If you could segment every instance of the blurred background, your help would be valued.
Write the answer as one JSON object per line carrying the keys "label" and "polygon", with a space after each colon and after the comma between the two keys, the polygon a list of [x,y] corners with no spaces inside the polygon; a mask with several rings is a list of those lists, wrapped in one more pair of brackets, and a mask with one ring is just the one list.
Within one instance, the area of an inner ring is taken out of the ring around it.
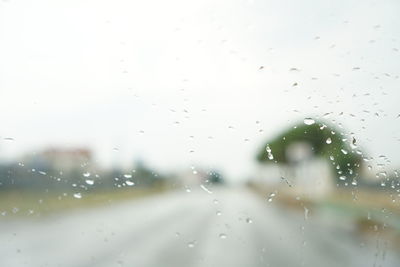
{"label": "blurred background", "polygon": [[0,7],[0,266],[400,266],[400,236],[400,137],[399,80],[400,60],[399,3],[395,1],[259,1],[255,0],[221,1],[94,1],[2,0]]}

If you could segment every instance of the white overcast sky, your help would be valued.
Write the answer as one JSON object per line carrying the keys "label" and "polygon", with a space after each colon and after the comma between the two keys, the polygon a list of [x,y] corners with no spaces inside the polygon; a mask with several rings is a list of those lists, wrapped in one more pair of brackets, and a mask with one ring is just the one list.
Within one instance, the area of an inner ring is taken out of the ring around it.
{"label": "white overcast sky", "polygon": [[[51,147],[88,147],[94,150],[98,162],[110,166],[116,163],[126,167],[139,157],[152,166],[165,170],[183,169],[198,166],[218,168],[231,177],[238,178],[251,173],[255,166],[254,155],[264,142],[287,127],[304,118],[331,112],[327,120],[340,122],[348,132],[353,132],[364,149],[371,156],[387,155],[395,168],[400,166],[399,150],[400,146],[400,87],[400,1],[215,1],[130,1],[70,0],[66,1],[42,0],[9,0],[0,2],[0,159],[9,159]],[[295,67],[300,71],[288,71]],[[15,141],[4,140],[10,137]]]}

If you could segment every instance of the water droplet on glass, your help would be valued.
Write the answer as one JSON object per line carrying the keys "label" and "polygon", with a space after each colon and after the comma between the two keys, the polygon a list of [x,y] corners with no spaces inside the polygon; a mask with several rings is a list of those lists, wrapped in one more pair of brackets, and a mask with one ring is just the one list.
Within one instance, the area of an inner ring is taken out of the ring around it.
{"label": "water droplet on glass", "polygon": [[78,199],[82,198],[82,197],[81,193],[75,193],[74,192],[73,197]]}
{"label": "water droplet on glass", "polygon": [[350,145],[352,149],[355,149],[357,146],[356,142],[357,144],[357,142],[355,138],[353,136],[352,141]]}
{"label": "water droplet on glass", "polygon": [[377,173],[377,177],[381,177],[386,178],[387,176],[387,172],[386,171],[382,171]]}
{"label": "water droplet on glass", "polygon": [[340,176],[339,179],[343,181],[346,180],[347,177],[345,176]]}
{"label": "water droplet on glass", "polygon": [[272,150],[271,149],[267,143],[266,150],[268,153],[271,153]]}
{"label": "water droplet on glass", "polygon": [[348,151],[344,149],[341,149],[341,151],[344,155],[348,154]]}
{"label": "water droplet on glass", "polygon": [[125,181],[126,185],[130,186],[134,186],[136,184],[134,182],[130,181]]}
{"label": "water droplet on glass", "polygon": [[305,118],[304,120],[304,124],[309,125],[311,125],[315,123],[315,120],[311,118]]}
{"label": "water droplet on glass", "polygon": [[292,185],[287,178],[286,178],[282,176],[281,175],[281,179],[284,181],[285,181],[286,184],[290,187],[292,187]]}
{"label": "water droplet on glass", "polygon": [[90,172],[86,172],[82,174],[84,175],[82,176],[86,177],[90,177],[91,173]]}
{"label": "water droplet on glass", "polygon": [[308,219],[309,209],[306,207],[304,207],[304,217],[306,221]]}
{"label": "water droplet on glass", "polygon": [[194,248],[195,244],[195,241],[191,241],[193,242],[190,242],[186,245],[190,248]]}
{"label": "water droplet on glass", "polygon": [[216,214],[217,216],[221,216],[222,212],[221,214],[221,211],[217,211]]}
{"label": "water droplet on glass", "polygon": [[227,235],[223,233],[222,233],[218,236],[222,239],[226,239],[227,237]]}
{"label": "water droplet on glass", "polygon": [[128,179],[128,178],[132,178],[132,175],[130,174],[124,174],[123,176]]}
{"label": "water droplet on glass", "polygon": [[332,142],[331,138],[330,137],[326,139],[326,144],[331,144]]}
{"label": "water droplet on glass", "polygon": [[271,148],[270,149],[269,145],[268,143],[266,147],[267,155],[269,160],[273,160],[274,159]]}
{"label": "water droplet on glass", "polygon": [[273,198],[277,195],[275,194],[277,193],[273,192],[271,193],[270,193],[267,200],[268,202],[272,202]]}
{"label": "water droplet on glass", "polygon": [[94,180],[87,179],[85,182],[87,183],[85,184],[92,185],[94,184]]}
{"label": "water droplet on glass", "polygon": [[210,194],[212,194],[212,191],[207,188],[202,184],[199,186],[206,192]]}
{"label": "water droplet on glass", "polygon": [[252,224],[251,223],[253,222],[251,218],[246,218],[246,223]]}

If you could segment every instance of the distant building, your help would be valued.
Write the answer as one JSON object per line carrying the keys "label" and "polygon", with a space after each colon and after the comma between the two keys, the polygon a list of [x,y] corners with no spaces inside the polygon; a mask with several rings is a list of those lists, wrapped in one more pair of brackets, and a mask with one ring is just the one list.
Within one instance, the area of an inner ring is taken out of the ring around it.
{"label": "distant building", "polygon": [[50,163],[53,168],[59,170],[70,170],[75,169],[89,165],[92,159],[92,154],[90,150],[85,148],[69,149],[62,149],[54,148],[52,149],[48,149],[44,151],[38,155],[45,160]]}
{"label": "distant building", "polygon": [[191,171],[188,171],[190,170],[179,173],[176,177],[177,182],[183,185],[184,186],[198,186],[201,184],[205,183],[208,178],[209,178],[209,174],[207,172],[199,170],[195,170]]}
{"label": "distant building", "polygon": [[58,148],[51,148],[38,153],[25,155],[22,159],[23,163],[30,168],[34,169],[38,171],[45,171],[43,172],[53,171],[66,173],[77,172],[75,171],[83,172],[83,170],[90,171],[94,169],[94,167],[92,164],[92,154],[90,150],[85,148],[68,149]]}
{"label": "distant building", "polygon": [[285,151],[286,155],[289,160],[288,164],[279,163],[262,165],[258,169],[258,180],[270,184],[280,185],[286,187],[291,187],[290,191],[297,195],[307,195],[307,197],[317,198],[322,197],[334,190],[335,186],[335,179],[329,162],[322,158],[317,157],[313,157],[311,147],[309,144],[301,142],[297,142],[290,145]]}

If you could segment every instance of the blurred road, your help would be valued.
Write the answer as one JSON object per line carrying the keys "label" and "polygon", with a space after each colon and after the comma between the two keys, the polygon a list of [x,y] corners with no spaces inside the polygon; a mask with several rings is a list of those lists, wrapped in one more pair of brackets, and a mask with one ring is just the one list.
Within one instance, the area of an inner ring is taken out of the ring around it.
{"label": "blurred road", "polygon": [[286,210],[272,202],[264,200],[245,189],[223,189],[215,190],[210,194],[200,188],[189,192],[175,192],[116,205],[88,210],[75,211],[67,214],[31,220],[9,220],[0,218],[0,266],[8,267],[31,266],[64,266],[83,267],[94,266],[99,267],[110,266],[167,267],[194,267],[205,266],[209,267],[238,266],[248,267],[268,266],[400,266],[400,258],[393,252],[385,247],[385,242],[377,237],[370,244],[345,227],[339,227],[340,223],[325,218],[320,218]]}

